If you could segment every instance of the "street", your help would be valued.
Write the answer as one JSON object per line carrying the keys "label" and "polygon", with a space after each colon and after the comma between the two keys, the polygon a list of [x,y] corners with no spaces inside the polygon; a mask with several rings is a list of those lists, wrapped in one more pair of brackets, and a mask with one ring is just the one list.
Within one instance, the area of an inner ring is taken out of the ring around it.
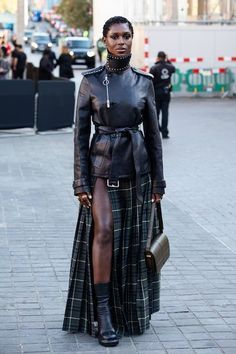
{"label": "street", "polygon": [[83,354],[89,353],[192,354],[236,354],[236,243],[235,239],[236,225],[236,170],[235,166],[236,136],[235,112],[236,99],[223,99],[177,98],[172,100],[170,110],[170,139],[163,141],[165,173],[167,189],[163,204],[165,230],[170,239],[171,257],[162,270],[161,311],[152,316],[151,327],[144,335],[122,338],[118,347],[107,350],[97,344],[97,339],[85,335],[64,333],[61,329],[67,291],[71,252],[78,209],[78,204],[72,192],[73,166],[73,131],[42,134],[0,133],[0,323],[0,354],[26,353]]}
{"label": "street", "polygon": [[[38,52],[32,53],[31,54],[30,45],[24,45],[24,50],[27,56],[27,62],[31,62],[35,67],[39,67],[39,63],[42,56],[42,52]],[[87,70],[87,67],[83,65],[73,65],[73,69],[74,77],[72,80],[76,82],[77,84],[79,83],[77,82],[81,80],[81,72]],[[50,28],[50,32],[52,29],[48,23],[43,21],[42,22],[33,24],[35,25],[34,33],[35,32],[47,32]],[[54,42],[52,48],[52,50],[55,52],[57,59],[60,55],[60,48]],[[59,77],[59,67],[57,66],[53,71],[53,75],[56,77]]]}
{"label": "street", "polygon": [[[30,52],[30,47],[28,46],[24,46],[24,50],[27,56],[27,61],[33,63],[33,64],[35,67],[39,67],[39,63],[42,56],[42,53],[39,52],[33,53]],[[81,72],[87,70],[87,67],[85,66],[79,66],[73,65],[73,69],[74,77],[72,80],[76,82],[77,81],[81,79]],[[55,51],[56,57],[58,58],[60,54],[59,52],[59,48],[57,46],[53,45],[52,50]],[[57,66],[53,71],[53,75],[56,77],[59,77],[59,66]]]}

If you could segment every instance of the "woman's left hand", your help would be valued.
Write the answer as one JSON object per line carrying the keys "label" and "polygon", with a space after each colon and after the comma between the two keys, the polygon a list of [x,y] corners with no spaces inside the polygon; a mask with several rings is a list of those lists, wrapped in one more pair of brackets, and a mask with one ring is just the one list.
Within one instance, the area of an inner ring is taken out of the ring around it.
{"label": "woman's left hand", "polygon": [[163,195],[156,193],[155,192],[152,196],[152,202],[159,203],[161,200],[163,196]]}

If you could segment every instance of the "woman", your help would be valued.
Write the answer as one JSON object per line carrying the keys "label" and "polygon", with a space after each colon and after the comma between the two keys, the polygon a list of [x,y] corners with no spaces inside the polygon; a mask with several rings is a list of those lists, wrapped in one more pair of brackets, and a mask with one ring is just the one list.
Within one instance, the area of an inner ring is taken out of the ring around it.
{"label": "woman", "polygon": [[70,79],[74,77],[72,66],[72,58],[68,51],[68,47],[67,46],[63,46],[62,48],[62,52],[57,61],[57,63],[59,66],[59,75],[60,77]]}
{"label": "woman", "polygon": [[52,71],[53,73],[54,66],[51,60],[50,59],[50,49],[45,49],[43,52],[42,58],[40,60],[39,66],[39,70],[38,79],[41,80],[52,80],[53,76]]}
{"label": "woman", "polygon": [[8,79],[8,75],[10,68],[10,64],[4,57],[2,49],[0,49],[0,80],[4,80]]}
{"label": "woman", "polygon": [[106,47],[104,42],[102,38],[99,38],[97,42],[97,51],[99,59],[99,62],[102,63],[102,60],[103,54],[106,50]]}
{"label": "woman", "polygon": [[[96,334],[94,323],[98,322],[98,340],[102,346],[114,346],[118,344],[118,334],[141,334],[148,328],[151,314],[159,310],[159,276],[146,269],[144,256],[152,201],[159,203],[164,192],[165,184],[163,177],[161,140],[158,129],[152,80],[151,76],[130,67],[131,50],[133,35],[133,27],[125,17],[113,17],[104,24],[103,37],[108,53],[106,65],[86,72],[80,86],[75,129],[74,192],[81,204],[73,249],[69,290],[63,329],[69,331],[87,332],[92,335]],[[91,119],[96,128],[90,147],[89,145]],[[145,138],[138,127],[143,122]]]}

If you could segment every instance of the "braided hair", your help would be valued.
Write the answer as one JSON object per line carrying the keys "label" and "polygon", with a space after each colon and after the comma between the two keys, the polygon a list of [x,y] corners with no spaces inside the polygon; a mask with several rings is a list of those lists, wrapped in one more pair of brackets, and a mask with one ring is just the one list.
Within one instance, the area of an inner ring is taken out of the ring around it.
{"label": "braided hair", "polygon": [[110,18],[109,18],[105,23],[103,27],[103,37],[106,37],[108,32],[109,31],[111,26],[115,24],[126,23],[127,23],[131,32],[133,38],[134,33],[132,24],[131,23],[127,18],[120,16],[115,16]]}

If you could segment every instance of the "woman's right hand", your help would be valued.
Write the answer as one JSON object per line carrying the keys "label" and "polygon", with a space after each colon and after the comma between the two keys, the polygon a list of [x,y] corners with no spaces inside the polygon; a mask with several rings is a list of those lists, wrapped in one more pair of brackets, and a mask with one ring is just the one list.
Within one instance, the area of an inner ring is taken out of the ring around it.
{"label": "woman's right hand", "polygon": [[92,195],[90,193],[82,192],[84,193],[79,193],[77,196],[78,199],[81,205],[87,208],[90,208],[91,206]]}

